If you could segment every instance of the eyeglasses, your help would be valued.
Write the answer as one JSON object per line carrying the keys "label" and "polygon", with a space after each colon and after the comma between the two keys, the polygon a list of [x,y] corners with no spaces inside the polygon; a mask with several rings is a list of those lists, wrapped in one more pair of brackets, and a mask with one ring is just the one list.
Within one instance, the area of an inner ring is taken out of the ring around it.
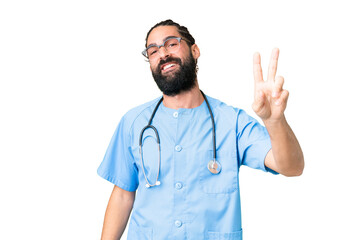
{"label": "eyeglasses", "polygon": [[145,57],[149,59],[153,59],[159,56],[159,51],[161,47],[164,47],[167,53],[174,53],[178,51],[180,47],[180,44],[181,40],[185,40],[186,42],[186,39],[179,37],[169,37],[160,45],[152,44],[147,47],[142,53]]}

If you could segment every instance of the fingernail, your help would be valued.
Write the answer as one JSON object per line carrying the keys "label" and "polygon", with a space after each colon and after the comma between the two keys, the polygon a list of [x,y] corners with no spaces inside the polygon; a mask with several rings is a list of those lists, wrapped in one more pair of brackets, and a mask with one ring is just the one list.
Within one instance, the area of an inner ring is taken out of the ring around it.
{"label": "fingernail", "polygon": [[272,97],[277,97],[278,93],[275,91],[272,92]]}
{"label": "fingernail", "polygon": [[280,105],[281,103],[280,99],[279,101],[278,99],[276,102],[275,100],[275,105]]}

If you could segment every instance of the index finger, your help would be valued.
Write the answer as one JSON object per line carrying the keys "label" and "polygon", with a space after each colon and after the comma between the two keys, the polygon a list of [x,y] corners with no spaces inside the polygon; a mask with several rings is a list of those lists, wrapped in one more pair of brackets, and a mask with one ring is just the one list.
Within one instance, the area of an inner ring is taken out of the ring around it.
{"label": "index finger", "polygon": [[275,79],[277,68],[279,54],[279,50],[278,48],[274,48],[272,51],[269,67],[268,72],[267,81],[275,81]]}
{"label": "index finger", "polygon": [[263,77],[261,65],[261,61],[260,54],[257,52],[256,52],[253,57],[253,72],[254,76],[255,84],[263,81]]}

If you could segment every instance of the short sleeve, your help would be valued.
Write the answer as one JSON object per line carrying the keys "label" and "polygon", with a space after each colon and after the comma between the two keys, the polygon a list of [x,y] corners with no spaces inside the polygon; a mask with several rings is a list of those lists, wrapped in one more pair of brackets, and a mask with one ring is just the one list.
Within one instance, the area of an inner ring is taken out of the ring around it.
{"label": "short sleeve", "polygon": [[138,173],[133,156],[131,151],[131,147],[130,142],[131,140],[129,132],[130,124],[126,124],[125,115],[121,120],[116,129],[113,135],[103,160],[98,169],[97,172],[100,176],[121,188],[128,191],[135,191],[138,186]]}
{"label": "short sleeve", "polygon": [[274,174],[278,174],[278,173],[269,168],[265,167],[265,158],[267,154],[272,148],[271,144],[270,137],[265,127],[260,124],[257,120],[246,114],[243,110],[239,110],[238,116],[237,127],[237,148],[239,155],[240,165],[245,165],[251,168],[273,173]]}

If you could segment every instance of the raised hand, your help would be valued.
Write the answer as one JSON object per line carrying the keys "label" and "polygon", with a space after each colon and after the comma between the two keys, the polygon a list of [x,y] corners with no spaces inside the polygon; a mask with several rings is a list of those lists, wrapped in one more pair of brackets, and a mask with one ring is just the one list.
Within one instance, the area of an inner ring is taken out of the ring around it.
{"label": "raised hand", "polygon": [[281,119],[284,117],[284,113],[289,95],[288,91],[283,89],[284,79],[282,76],[276,76],[277,67],[279,54],[279,49],[275,48],[272,52],[268,72],[267,80],[264,82],[262,72],[260,54],[255,52],[253,59],[253,70],[254,74],[255,86],[254,102],[252,106],[256,114],[264,121],[276,121]]}

